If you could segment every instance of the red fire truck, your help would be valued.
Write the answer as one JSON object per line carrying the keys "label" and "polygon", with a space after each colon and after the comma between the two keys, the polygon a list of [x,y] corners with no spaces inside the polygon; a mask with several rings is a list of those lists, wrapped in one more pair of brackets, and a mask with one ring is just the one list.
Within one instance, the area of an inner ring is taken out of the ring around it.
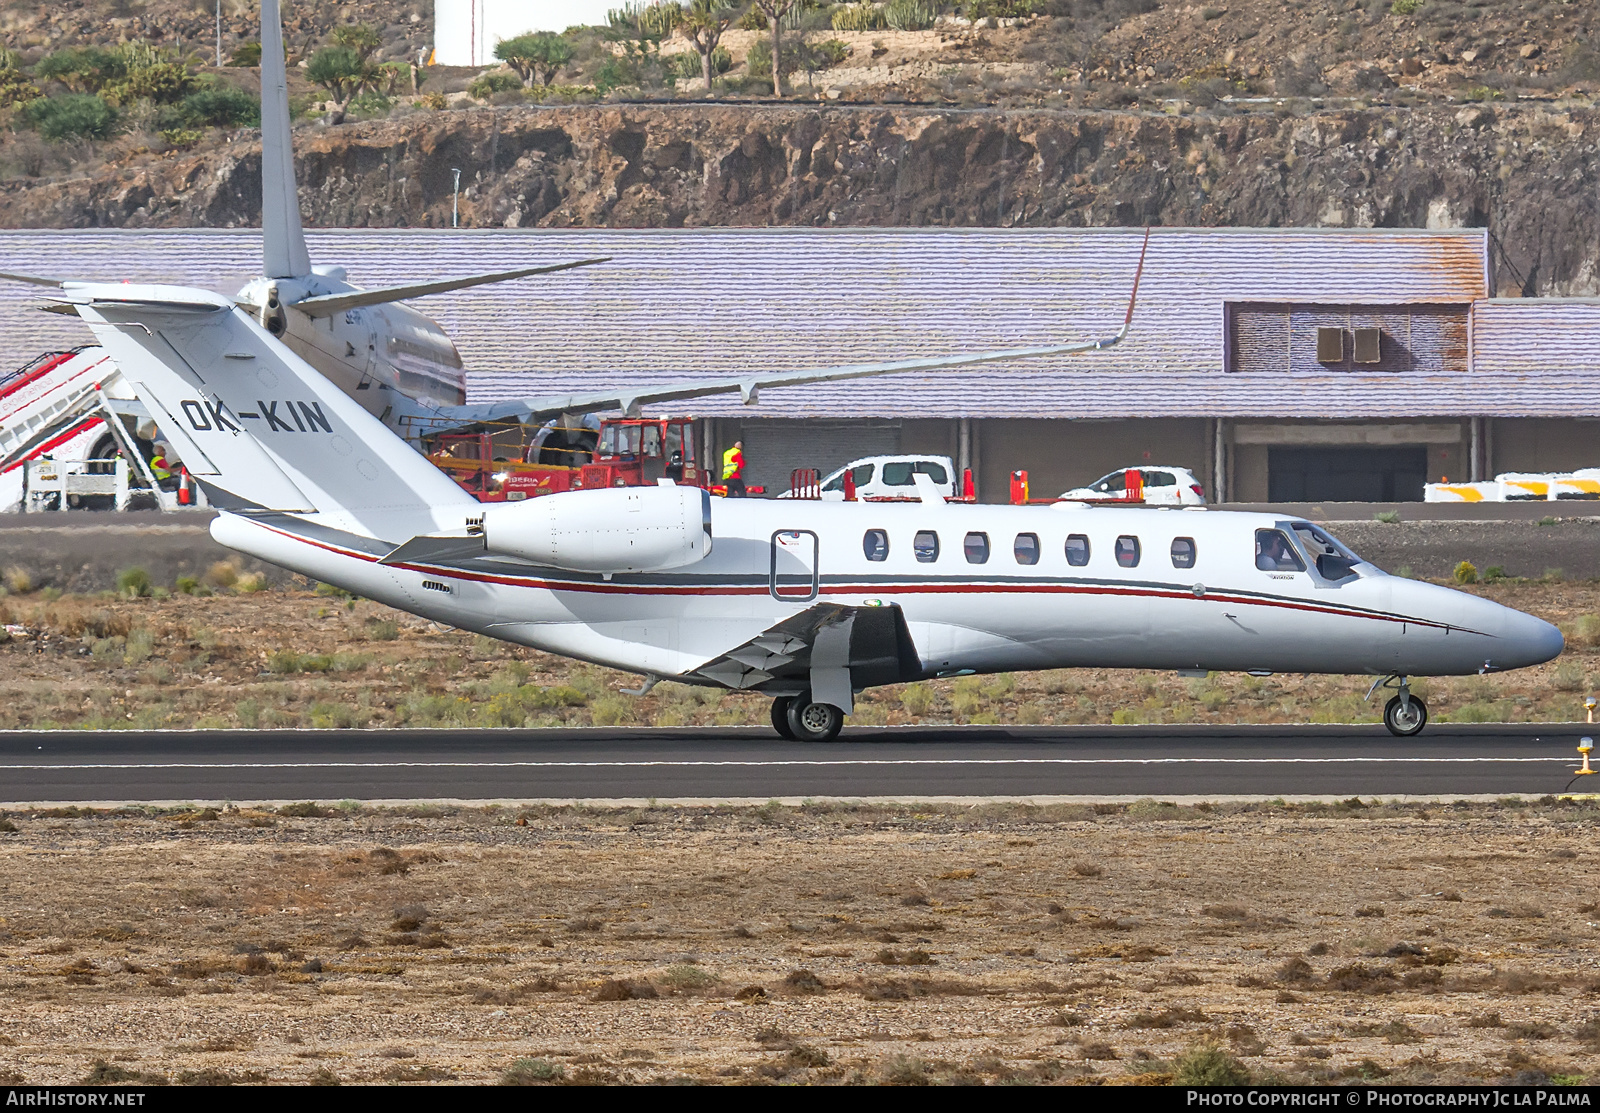
{"label": "red fire truck", "polygon": [[[429,459],[483,502],[515,501],[563,491],[604,487],[654,485],[659,478],[670,478],[682,485],[707,487],[713,477],[698,459],[692,419],[687,418],[603,419],[592,455],[584,448],[554,450],[533,445],[507,446],[505,431],[439,435],[433,439]],[[570,463],[551,463],[551,456],[568,456]]]}

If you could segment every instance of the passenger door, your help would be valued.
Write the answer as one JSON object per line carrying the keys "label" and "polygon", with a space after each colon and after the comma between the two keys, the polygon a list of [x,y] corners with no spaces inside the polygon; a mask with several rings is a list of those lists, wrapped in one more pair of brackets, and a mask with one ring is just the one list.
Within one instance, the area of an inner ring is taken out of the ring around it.
{"label": "passenger door", "polygon": [[807,530],[774,531],[771,540],[771,558],[769,574],[769,591],[773,598],[793,602],[807,602],[817,597],[819,570],[818,565],[819,543],[817,533]]}

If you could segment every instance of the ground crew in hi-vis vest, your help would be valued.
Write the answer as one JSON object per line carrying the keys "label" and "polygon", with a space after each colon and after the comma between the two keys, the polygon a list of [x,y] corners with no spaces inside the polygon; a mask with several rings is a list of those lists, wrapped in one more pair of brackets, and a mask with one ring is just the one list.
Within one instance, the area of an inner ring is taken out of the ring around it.
{"label": "ground crew in hi-vis vest", "polygon": [[723,455],[722,479],[729,497],[746,497],[746,491],[743,475],[745,461],[742,449],[742,440],[738,440]]}

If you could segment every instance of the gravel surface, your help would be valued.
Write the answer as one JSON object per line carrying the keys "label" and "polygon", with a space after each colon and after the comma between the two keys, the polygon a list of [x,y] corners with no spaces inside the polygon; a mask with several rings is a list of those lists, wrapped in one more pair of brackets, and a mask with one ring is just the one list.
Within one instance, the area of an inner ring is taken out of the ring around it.
{"label": "gravel surface", "polygon": [[1597,808],[1548,800],[1539,804],[1325,805],[855,806],[506,810],[295,808],[175,813],[13,813],[0,840],[0,982],[8,1012],[0,1037],[0,1082],[108,1080],[347,1082],[522,1080],[764,1082],[1172,1082],[1203,1046],[1258,1080],[1451,1082],[1584,1076],[1596,1041],[1595,868],[1587,852]]}

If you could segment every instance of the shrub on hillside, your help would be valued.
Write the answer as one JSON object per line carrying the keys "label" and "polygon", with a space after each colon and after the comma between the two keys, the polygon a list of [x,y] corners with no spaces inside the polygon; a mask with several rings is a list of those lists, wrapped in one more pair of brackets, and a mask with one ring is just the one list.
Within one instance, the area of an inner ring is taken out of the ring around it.
{"label": "shrub on hillside", "polygon": [[43,137],[53,142],[75,139],[101,140],[110,138],[118,131],[119,113],[96,94],[66,94],[60,96],[29,101],[22,109],[23,120]]}

